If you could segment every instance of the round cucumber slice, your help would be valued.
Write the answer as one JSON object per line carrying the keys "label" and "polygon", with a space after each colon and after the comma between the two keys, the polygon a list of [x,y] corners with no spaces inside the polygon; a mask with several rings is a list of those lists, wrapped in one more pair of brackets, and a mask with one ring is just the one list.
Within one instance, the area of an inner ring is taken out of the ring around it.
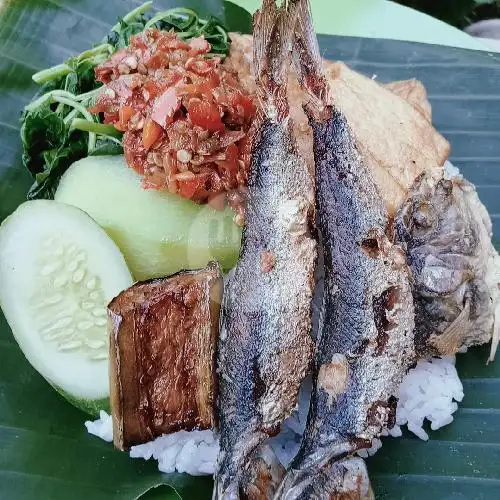
{"label": "round cucumber slice", "polygon": [[27,359],[40,374],[73,404],[92,414],[107,406],[109,394],[108,365],[107,305],[112,298],[132,284],[132,278],[120,250],[101,228],[84,212],[74,207],[53,201],[39,200],[24,203],[0,225],[0,305],[19,345]]}
{"label": "round cucumber slice", "polygon": [[172,194],[142,188],[140,176],[127,166],[123,156],[90,156],[74,163],[62,177],[55,196],[55,200],[75,206],[86,212],[104,229],[120,248],[135,279],[140,280],[171,275],[183,269],[194,269],[204,267],[209,261],[217,260],[226,271],[234,266],[238,258],[241,239],[241,230],[233,221],[233,212],[228,208],[218,211],[207,205],[200,205]]}

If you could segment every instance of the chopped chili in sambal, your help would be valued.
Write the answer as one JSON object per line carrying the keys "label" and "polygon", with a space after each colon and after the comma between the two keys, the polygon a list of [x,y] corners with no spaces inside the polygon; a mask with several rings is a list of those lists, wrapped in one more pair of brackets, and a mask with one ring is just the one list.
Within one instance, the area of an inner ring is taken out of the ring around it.
{"label": "chopped chili in sambal", "polygon": [[104,114],[104,123],[112,124],[123,133],[123,146],[127,163],[143,177],[143,187],[153,189],[166,190],[199,203],[208,203],[221,210],[227,202],[236,212],[235,221],[242,223],[250,155],[250,127],[256,112],[252,96],[245,92],[238,81],[237,75],[221,65],[221,58],[210,55],[210,44],[203,38],[196,38],[186,42],[177,37],[175,33],[151,29],[130,38],[130,46],[119,51],[95,70],[97,79],[106,85],[90,112]]}

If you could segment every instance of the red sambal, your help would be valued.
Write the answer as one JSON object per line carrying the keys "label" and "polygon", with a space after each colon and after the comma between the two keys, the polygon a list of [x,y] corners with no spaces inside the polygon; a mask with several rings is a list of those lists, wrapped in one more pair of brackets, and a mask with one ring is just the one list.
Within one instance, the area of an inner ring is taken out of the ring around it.
{"label": "red sambal", "polygon": [[222,66],[220,58],[209,55],[210,45],[203,37],[186,42],[178,38],[175,33],[151,29],[131,38],[129,47],[119,51],[95,70],[96,77],[107,86],[90,111],[94,113],[104,113],[104,122],[112,124],[124,133],[123,146],[127,163],[143,176],[143,187],[166,190],[199,203],[207,202],[221,210],[227,200],[237,213],[235,221],[243,223],[243,209],[250,158],[250,146],[249,131],[256,109],[251,96],[244,92],[235,74]]}

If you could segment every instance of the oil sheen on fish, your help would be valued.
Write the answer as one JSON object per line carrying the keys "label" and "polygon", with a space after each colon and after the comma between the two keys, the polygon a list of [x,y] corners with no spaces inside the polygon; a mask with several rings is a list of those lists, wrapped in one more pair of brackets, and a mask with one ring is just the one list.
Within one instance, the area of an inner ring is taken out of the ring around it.
{"label": "oil sheen on fish", "polygon": [[416,319],[415,343],[419,357],[455,354],[460,348],[487,343],[493,338],[490,360],[493,359],[498,343],[500,293],[498,285],[500,281],[500,259],[491,242],[492,226],[488,213],[479,200],[475,187],[460,176],[450,179],[442,179],[436,183],[422,174],[416,181],[409,197],[400,210],[396,218],[397,237],[405,247],[413,276]]}
{"label": "oil sheen on fish", "polygon": [[249,460],[267,438],[279,432],[280,424],[296,407],[300,384],[309,371],[314,350],[311,334],[311,303],[314,285],[313,277],[316,258],[316,243],[311,233],[314,219],[314,180],[303,161],[296,152],[291,133],[286,92],[286,70],[289,60],[293,26],[271,0],[266,0],[261,11],[255,17],[255,61],[257,85],[263,111],[257,126],[248,185],[249,195],[240,259],[225,291],[222,309],[221,332],[218,354],[219,386],[219,425],[221,450],[218,462],[214,498],[238,498],[251,489],[244,481],[259,474],[247,470],[251,463],[262,467],[262,460]]}
{"label": "oil sheen on fish", "polygon": [[[329,105],[328,87],[322,72],[316,38],[313,33],[307,1],[298,1],[291,4],[300,11],[294,54],[300,81],[311,97],[306,109],[313,132],[316,171],[317,207],[323,242],[325,267],[324,317],[317,348],[313,391],[307,426],[300,449],[276,497],[289,499],[324,498],[370,498],[369,480],[363,462],[349,455],[362,448],[370,447],[372,439],[394,424],[397,400],[394,396],[404,375],[414,361],[414,313],[408,267],[403,249],[392,243],[393,229],[383,200],[356,146],[355,139],[344,115]],[[325,476],[337,475],[325,482]]]}

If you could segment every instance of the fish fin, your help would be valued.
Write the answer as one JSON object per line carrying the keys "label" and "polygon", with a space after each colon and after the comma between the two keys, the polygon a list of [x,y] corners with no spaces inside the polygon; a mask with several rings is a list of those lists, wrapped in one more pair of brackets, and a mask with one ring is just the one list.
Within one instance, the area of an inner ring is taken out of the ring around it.
{"label": "fish fin", "polygon": [[293,44],[292,58],[297,74],[300,85],[308,94],[310,100],[304,106],[306,112],[318,118],[322,116],[326,110],[330,110],[329,103],[330,103],[329,86],[325,75],[323,71],[323,64],[316,35],[313,28],[312,17],[309,0],[290,0],[288,8],[291,19],[297,19],[296,23]]}
{"label": "fish fin", "polygon": [[250,500],[258,500],[264,498],[273,498],[285,475],[286,471],[269,445],[264,444],[257,447],[251,454],[243,468],[240,476],[227,487],[224,486],[222,481],[216,478],[212,498],[214,500],[236,500],[243,498]]}
{"label": "fish fin", "polygon": [[213,491],[212,500],[239,500],[239,494],[238,487],[237,483],[233,483],[230,488],[224,488],[221,481],[216,477],[214,486]]}
{"label": "fish fin", "polygon": [[495,359],[497,349],[500,342],[500,304],[497,304],[495,310],[494,317],[494,321],[490,352],[489,357],[487,361],[487,364],[494,361]]}
{"label": "fish fin", "polygon": [[455,355],[462,346],[465,335],[470,327],[470,301],[466,300],[465,306],[455,320],[440,334],[434,334],[429,337],[428,343],[441,355]]}
{"label": "fish fin", "polygon": [[269,445],[262,445],[254,452],[244,473],[240,485],[240,489],[242,493],[242,497],[249,500],[255,500],[265,498],[273,498],[277,489],[284,477],[286,471]]}
{"label": "fish fin", "polygon": [[253,33],[254,43],[253,56],[255,75],[258,91],[258,97],[261,102],[261,107],[267,117],[283,121],[289,116],[289,107],[287,95],[287,83],[291,50],[296,22],[296,18],[290,16],[285,7],[277,7],[276,0],[264,0],[261,9],[254,14],[254,29]]}

